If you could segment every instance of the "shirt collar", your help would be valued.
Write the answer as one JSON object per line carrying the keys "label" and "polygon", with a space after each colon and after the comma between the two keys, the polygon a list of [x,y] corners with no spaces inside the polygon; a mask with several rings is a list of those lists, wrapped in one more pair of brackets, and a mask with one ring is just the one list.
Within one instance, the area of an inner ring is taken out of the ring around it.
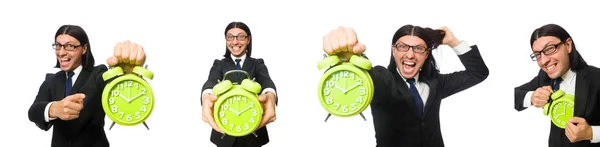
{"label": "shirt collar", "polygon": [[570,69],[566,72],[566,73],[561,76],[563,82],[564,81],[569,81],[573,80],[574,76],[575,78],[576,73]]}
{"label": "shirt collar", "polygon": [[235,59],[241,59],[240,64],[240,66],[243,65],[244,62],[246,57],[246,54],[244,53],[245,54],[240,57],[239,58],[234,56],[233,54],[230,54],[231,58],[234,62],[235,64]]}
{"label": "shirt collar", "polygon": [[[397,67],[396,69],[400,77],[406,82],[407,82],[405,77],[403,77],[403,76]],[[414,76],[415,82],[419,82],[418,81],[419,78],[420,72],[416,72],[418,73]]]}
{"label": "shirt collar", "polygon": [[[75,69],[73,71],[74,74],[72,78],[75,79],[76,79],[76,78],[82,70],[82,65],[80,65]],[[68,74],[65,74],[65,78],[68,78]]]}

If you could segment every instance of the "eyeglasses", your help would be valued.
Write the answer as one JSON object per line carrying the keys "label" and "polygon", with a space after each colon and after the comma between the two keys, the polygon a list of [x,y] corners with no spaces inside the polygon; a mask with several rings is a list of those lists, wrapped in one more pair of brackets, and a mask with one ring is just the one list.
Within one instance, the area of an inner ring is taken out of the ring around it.
{"label": "eyeglasses", "polygon": [[549,45],[545,47],[542,51],[534,51],[531,55],[530,53],[530,58],[534,61],[540,60],[542,52],[546,56],[554,54],[557,51],[558,47],[564,43],[564,41],[562,41],[558,43],[553,45]]}
{"label": "eyeglasses", "polygon": [[421,45],[412,46],[405,44],[401,42],[399,43],[392,45],[392,47],[396,49],[398,51],[402,52],[406,52],[411,48],[412,48],[414,53],[418,53],[420,54],[424,53],[429,49]]}
{"label": "eyeglasses", "polygon": [[235,39],[239,40],[237,41],[242,41],[247,39],[249,37],[245,35],[233,36],[231,36],[227,35],[226,38],[226,40],[231,41]]}
{"label": "eyeglasses", "polygon": [[68,51],[72,51],[79,47],[81,47],[81,45],[76,45],[68,44],[62,45],[57,43],[53,43],[55,44],[51,44],[53,45],[53,49],[58,50],[63,49],[63,48]]}

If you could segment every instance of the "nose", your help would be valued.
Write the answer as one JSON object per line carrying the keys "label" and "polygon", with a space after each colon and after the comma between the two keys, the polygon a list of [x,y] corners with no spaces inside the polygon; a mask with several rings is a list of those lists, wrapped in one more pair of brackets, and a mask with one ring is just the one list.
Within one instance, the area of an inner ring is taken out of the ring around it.
{"label": "nose", "polygon": [[407,50],[405,56],[412,59],[413,57],[414,59],[414,54],[415,54],[412,47],[409,47],[409,50]]}
{"label": "nose", "polygon": [[551,60],[547,55],[541,54],[540,57],[539,62],[542,64],[540,65],[545,65],[546,64]]}
{"label": "nose", "polygon": [[63,48],[65,47],[62,47],[56,50],[56,51],[59,56],[66,55],[67,51]]}

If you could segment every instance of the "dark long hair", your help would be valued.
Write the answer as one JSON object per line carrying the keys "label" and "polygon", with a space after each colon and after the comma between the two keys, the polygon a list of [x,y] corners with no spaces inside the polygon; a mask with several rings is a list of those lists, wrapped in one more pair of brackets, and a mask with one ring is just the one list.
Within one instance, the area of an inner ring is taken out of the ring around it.
{"label": "dark long hair", "polygon": [[556,24],[547,24],[543,26],[534,30],[531,36],[530,42],[531,48],[533,45],[534,41],[541,37],[547,36],[551,36],[559,38],[561,41],[565,41],[569,38],[571,38],[572,44],[572,49],[571,53],[569,53],[570,68],[575,71],[584,68],[588,66],[587,64],[582,57],[578,52],[576,49],[575,43],[568,32],[562,27]]}
{"label": "dark long hair", "polygon": [[[421,77],[425,77],[425,79],[430,79],[436,77],[440,72],[437,66],[436,62],[431,53],[431,50],[435,49],[441,44],[443,39],[445,35],[445,32],[441,30],[434,30],[430,28],[423,28],[419,26],[408,25],[404,25],[397,30],[394,35],[392,39],[391,45],[394,45],[398,39],[404,36],[409,35],[415,36],[421,38],[426,44],[428,51],[428,56],[424,63],[423,67],[421,69],[420,73]],[[397,66],[393,54],[393,50],[388,67],[389,70],[395,73]]]}
{"label": "dark long hair", "polygon": [[[244,30],[247,34],[250,40],[247,46],[246,47],[246,53],[247,57],[249,57],[251,56],[252,46],[252,41],[251,36],[252,36],[249,28],[245,23],[241,22],[233,22],[229,23],[225,30],[224,34],[225,36],[227,35],[227,31],[231,30],[229,29],[238,28]],[[231,53],[227,47],[226,45],[226,51],[224,55],[225,58],[231,58],[230,53],[231,55]]]}
{"label": "dark long hair", "polygon": [[[79,26],[75,25],[62,25],[57,31],[54,38],[54,39],[56,43],[56,39],[59,35],[63,35],[63,34],[71,36],[78,40],[81,44],[82,45],[87,46],[87,50],[85,54],[83,55],[82,56],[82,64],[83,70],[87,70],[91,71],[94,67],[95,63],[91,48],[87,34],[84,30],[84,29]],[[60,68],[60,64],[57,58],[57,62],[55,68]]]}

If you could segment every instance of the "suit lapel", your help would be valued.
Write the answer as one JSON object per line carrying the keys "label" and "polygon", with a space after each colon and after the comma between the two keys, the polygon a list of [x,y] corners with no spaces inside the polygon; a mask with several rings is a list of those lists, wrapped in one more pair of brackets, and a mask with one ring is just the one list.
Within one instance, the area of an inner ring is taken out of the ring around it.
{"label": "suit lapel", "polygon": [[242,70],[247,71],[249,71],[250,66],[252,65],[254,60],[252,58],[248,57],[246,57],[246,58],[243,65],[242,66]]}
{"label": "suit lapel", "polygon": [[585,69],[577,73],[575,91],[575,105],[574,116],[581,116],[581,117],[585,116],[585,111],[587,106],[588,96],[588,91],[590,87],[589,88],[590,85],[589,80],[586,80],[587,72]]}
{"label": "suit lapel", "polygon": [[79,89],[85,84],[89,76],[90,72],[85,70],[81,70],[80,75],[78,75],[78,77],[75,82],[72,88],[70,95],[77,93],[78,93]]}
{"label": "suit lapel", "polygon": [[436,98],[437,84],[437,80],[433,80],[423,79],[424,83],[428,85],[430,89],[429,94],[427,100],[424,104],[425,106],[423,111],[423,117],[427,116],[427,115],[429,111],[432,107],[434,105],[434,101]]}
{"label": "suit lapel", "polygon": [[55,73],[54,86],[56,89],[56,91],[54,91],[55,97],[56,95],[55,100],[62,100],[65,96],[66,89],[65,86],[66,80],[66,76],[64,72],[58,72],[56,75]]}
{"label": "suit lapel", "polygon": [[412,94],[409,90],[409,88],[403,78],[399,76],[399,72],[398,74],[394,68],[393,70],[391,70],[395,80],[396,88],[400,94],[400,96],[399,97],[403,99],[407,102],[413,113],[417,118],[417,112],[416,103]]}

